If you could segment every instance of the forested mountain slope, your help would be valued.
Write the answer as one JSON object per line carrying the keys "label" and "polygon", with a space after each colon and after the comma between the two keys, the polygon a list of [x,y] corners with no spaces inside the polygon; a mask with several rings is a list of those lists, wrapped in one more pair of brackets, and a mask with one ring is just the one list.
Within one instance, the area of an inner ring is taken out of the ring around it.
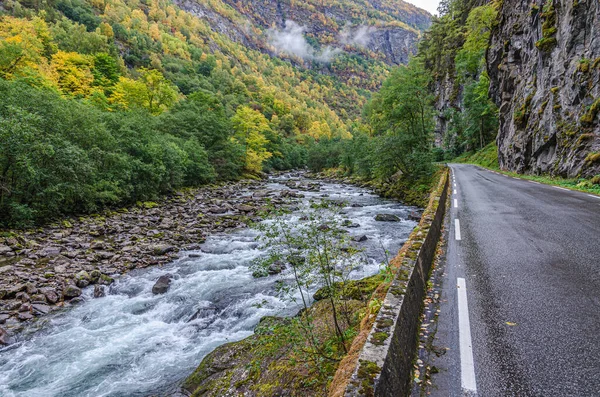
{"label": "forested mountain slope", "polygon": [[[315,139],[349,137],[358,129],[363,106],[384,79],[394,63],[405,62],[422,29],[428,25],[429,14],[399,1],[310,3],[261,2],[228,4],[219,0],[175,2],[164,0],[12,0],[1,3],[0,38],[0,119],[3,143],[0,149],[0,214],[4,224],[26,224],[64,213],[89,211],[123,202],[149,199],[174,189],[274,168],[281,169],[306,165],[308,147]],[[279,15],[269,25],[269,12]]]}

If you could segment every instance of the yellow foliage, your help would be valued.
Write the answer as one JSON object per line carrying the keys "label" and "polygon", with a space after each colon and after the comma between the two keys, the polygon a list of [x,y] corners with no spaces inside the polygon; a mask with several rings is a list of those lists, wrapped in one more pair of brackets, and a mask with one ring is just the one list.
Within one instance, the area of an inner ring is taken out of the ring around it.
{"label": "yellow foliage", "polygon": [[59,51],[52,56],[50,66],[53,80],[63,93],[75,96],[84,97],[91,93],[92,85],[94,78],[91,71],[92,61],[92,57],[73,52],[67,52]]}

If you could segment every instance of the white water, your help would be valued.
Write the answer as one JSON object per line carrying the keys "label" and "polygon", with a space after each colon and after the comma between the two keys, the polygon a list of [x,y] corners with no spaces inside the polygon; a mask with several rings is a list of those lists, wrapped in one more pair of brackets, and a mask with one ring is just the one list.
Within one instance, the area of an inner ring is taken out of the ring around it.
{"label": "white water", "polygon": [[[200,251],[183,252],[180,259],[168,265],[131,272],[117,280],[104,298],[92,299],[90,287],[84,291],[85,302],[67,311],[50,316],[41,330],[22,334],[18,343],[0,350],[0,397],[137,396],[168,395],[177,390],[181,381],[195,369],[205,355],[221,344],[242,339],[250,335],[261,317],[268,315],[293,315],[299,310],[299,305],[277,296],[274,285],[279,276],[254,279],[249,269],[250,262],[262,254],[256,241],[257,230],[245,229],[210,237]],[[410,208],[377,197],[360,188],[335,184],[323,184],[320,192],[301,192],[306,195],[300,209],[288,216],[290,226],[299,219],[309,199],[328,194],[330,199],[365,205],[359,208],[345,207],[346,217],[362,226],[349,231],[353,235],[367,235],[369,240],[361,244],[370,260],[351,275],[355,279],[377,273],[384,258],[382,246],[394,256],[416,223],[405,220],[398,223],[373,221],[376,213],[393,213],[405,219]],[[153,295],[151,289],[158,277],[168,273],[176,276],[165,295]],[[199,308],[211,308],[204,317],[190,320]],[[274,180],[269,188],[286,189]]]}

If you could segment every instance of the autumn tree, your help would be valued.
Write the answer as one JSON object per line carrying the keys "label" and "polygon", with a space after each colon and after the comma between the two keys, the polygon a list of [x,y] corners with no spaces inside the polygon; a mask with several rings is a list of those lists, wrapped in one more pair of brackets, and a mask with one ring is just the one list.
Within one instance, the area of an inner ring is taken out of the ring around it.
{"label": "autumn tree", "polygon": [[266,146],[268,141],[264,134],[270,130],[270,126],[268,121],[263,114],[246,106],[243,106],[238,108],[232,120],[235,133],[235,137],[245,148],[245,167],[247,171],[254,173],[258,173],[262,171],[263,162],[271,157],[272,153],[266,150]]}

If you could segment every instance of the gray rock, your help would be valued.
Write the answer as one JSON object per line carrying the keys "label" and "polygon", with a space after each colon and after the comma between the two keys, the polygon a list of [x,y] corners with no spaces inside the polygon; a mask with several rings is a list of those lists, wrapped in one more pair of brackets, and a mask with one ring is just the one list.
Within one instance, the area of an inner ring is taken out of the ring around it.
{"label": "gray rock", "polygon": [[94,292],[93,294],[94,298],[100,298],[105,296],[105,287],[101,285],[95,285],[94,288]]}
{"label": "gray rock", "polygon": [[421,217],[421,213],[418,211],[413,210],[413,211],[410,212],[408,216],[408,219],[415,221],[420,221]]}
{"label": "gray rock", "polygon": [[267,271],[269,275],[272,275],[279,274],[286,269],[286,264],[281,261],[278,260],[273,263],[268,267]]}
{"label": "gray rock", "polygon": [[12,248],[11,248],[8,246],[3,244],[1,245],[0,246],[0,255],[5,255],[9,253],[12,253]]}
{"label": "gray rock", "polygon": [[363,242],[368,240],[368,237],[366,235],[362,235],[360,236],[356,236],[352,238],[353,241],[358,242]]}
{"label": "gray rock", "polygon": [[11,315],[10,314],[2,313],[4,314],[0,314],[0,324],[4,324],[9,318],[10,320]]}
{"label": "gray rock", "polygon": [[156,244],[158,245],[153,245],[151,248],[153,254],[156,255],[162,255],[166,254],[175,250],[175,247],[170,245],[164,244]]}
{"label": "gray rock", "polygon": [[398,216],[391,214],[377,214],[375,218],[376,221],[393,222],[398,222],[401,220]]}
{"label": "gray rock", "polygon": [[21,312],[23,313],[19,313],[17,317],[20,321],[26,321],[30,320],[34,318],[33,314],[32,314],[29,312]]}
{"label": "gray rock", "polygon": [[0,274],[12,271],[14,268],[13,266],[7,265],[8,266],[4,266],[0,267]]}
{"label": "gray rock", "polygon": [[203,308],[199,308],[201,309],[197,310],[196,313],[187,321],[190,322],[197,319],[207,318],[211,316],[216,315],[219,311],[220,310],[216,307],[207,307]]}
{"label": "gray rock", "polygon": [[80,296],[82,292],[81,289],[76,286],[72,285],[68,285],[63,292],[64,297],[67,298],[71,299]]}
{"label": "gray rock", "polygon": [[53,303],[53,304],[58,302],[59,298],[59,296],[57,292],[53,288],[45,287],[47,288],[43,288],[40,290],[45,297],[48,302]]}
{"label": "gray rock", "polygon": [[169,274],[159,277],[159,278],[156,282],[152,288],[152,293],[156,295],[157,294],[163,294],[167,292],[170,286],[171,280],[173,276]]}
{"label": "gray rock", "polygon": [[0,328],[0,345],[9,345],[13,343],[14,343],[12,338],[9,335],[7,331],[6,331],[2,328]]}
{"label": "gray rock", "polygon": [[51,310],[51,309],[48,305],[42,304],[32,304],[31,306],[34,312],[44,315],[49,313]]}

